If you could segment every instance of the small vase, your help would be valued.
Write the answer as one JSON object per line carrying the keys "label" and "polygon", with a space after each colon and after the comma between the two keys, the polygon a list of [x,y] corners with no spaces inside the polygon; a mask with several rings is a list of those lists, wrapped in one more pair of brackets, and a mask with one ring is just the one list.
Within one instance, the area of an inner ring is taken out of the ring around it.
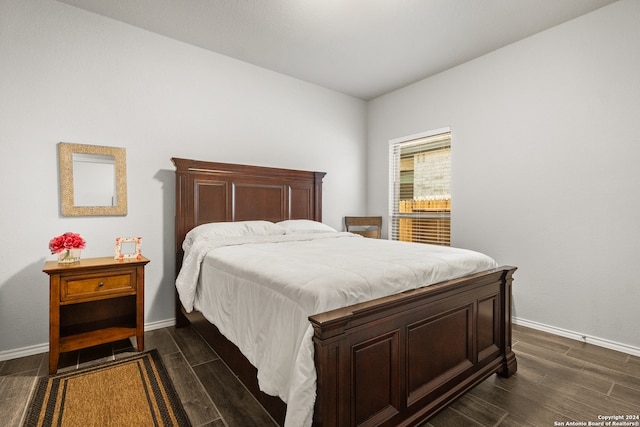
{"label": "small vase", "polygon": [[58,263],[64,263],[62,264],[80,262],[81,249],[74,248],[70,249],[64,250],[58,253]]}

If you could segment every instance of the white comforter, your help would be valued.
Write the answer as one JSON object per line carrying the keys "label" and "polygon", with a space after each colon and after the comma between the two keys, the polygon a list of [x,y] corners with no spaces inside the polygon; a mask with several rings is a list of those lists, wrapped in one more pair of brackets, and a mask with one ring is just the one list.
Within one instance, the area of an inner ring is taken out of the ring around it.
{"label": "white comforter", "polygon": [[260,388],[266,393],[279,396],[288,405],[285,426],[310,426],[312,421],[316,376],[313,357],[312,328],[307,319],[310,315],[393,294],[496,267],[496,262],[488,256],[472,251],[454,248],[365,238],[349,233],[321,233],[315,234],[228,238],[215,241],[200,241],[186,248],[183,266],[176,283],[182,303],[187,310],[197,309],[231,341],[235,343],[257,369]]}

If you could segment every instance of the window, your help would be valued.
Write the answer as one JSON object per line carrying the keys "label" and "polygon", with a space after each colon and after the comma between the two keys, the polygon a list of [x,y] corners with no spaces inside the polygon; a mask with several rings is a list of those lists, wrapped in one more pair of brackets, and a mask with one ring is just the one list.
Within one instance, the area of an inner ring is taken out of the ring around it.
{"label": "window", "polygon": [[444,245],[450,245],[451,168],[451,131],[448,128],[390,141],[389,170],[390,175],[389,208],[390,225],[389,236],[393,240]]}

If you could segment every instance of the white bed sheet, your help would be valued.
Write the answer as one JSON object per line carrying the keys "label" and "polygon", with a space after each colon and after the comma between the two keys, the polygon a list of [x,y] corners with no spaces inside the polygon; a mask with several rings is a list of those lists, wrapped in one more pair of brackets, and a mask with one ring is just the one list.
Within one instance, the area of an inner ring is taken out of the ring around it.
{"label": "white bed sheet", "polygon": [[[197,274],[187,268],[177,282],[181,300],[186,308],[192,304],[232,342],[236,345],[257,369],[260,388],[267,394],[278,396],[288,404],[285,426],[310,426],[312,421],[316,382],[312,337],[313,331],[308,319],[310,315],[413,289],[496,267],[496,262],[486,255],[464,249],[363,238],[349,233],[323,233],[310,235],[261,236],[256,244],[246,237],[196,246],[202,260]],[[200,282],[194,285],[194,275]]]}

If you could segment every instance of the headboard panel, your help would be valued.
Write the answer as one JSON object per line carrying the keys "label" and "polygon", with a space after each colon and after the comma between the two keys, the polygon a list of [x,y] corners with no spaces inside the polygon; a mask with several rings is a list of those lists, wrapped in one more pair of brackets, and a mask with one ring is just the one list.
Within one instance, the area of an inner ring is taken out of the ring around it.
{"label": "headboard panel", "polygon": [[177,158],[172,158],[176,171],[176,264],[179,269],[182,259],[182,243],[188,231],[200,224],[212,222],[254,220],[262,219],[274,222],[289,219],[309,219],[322,221],[322,181],[325,173],[232,164],[219,163]]}

